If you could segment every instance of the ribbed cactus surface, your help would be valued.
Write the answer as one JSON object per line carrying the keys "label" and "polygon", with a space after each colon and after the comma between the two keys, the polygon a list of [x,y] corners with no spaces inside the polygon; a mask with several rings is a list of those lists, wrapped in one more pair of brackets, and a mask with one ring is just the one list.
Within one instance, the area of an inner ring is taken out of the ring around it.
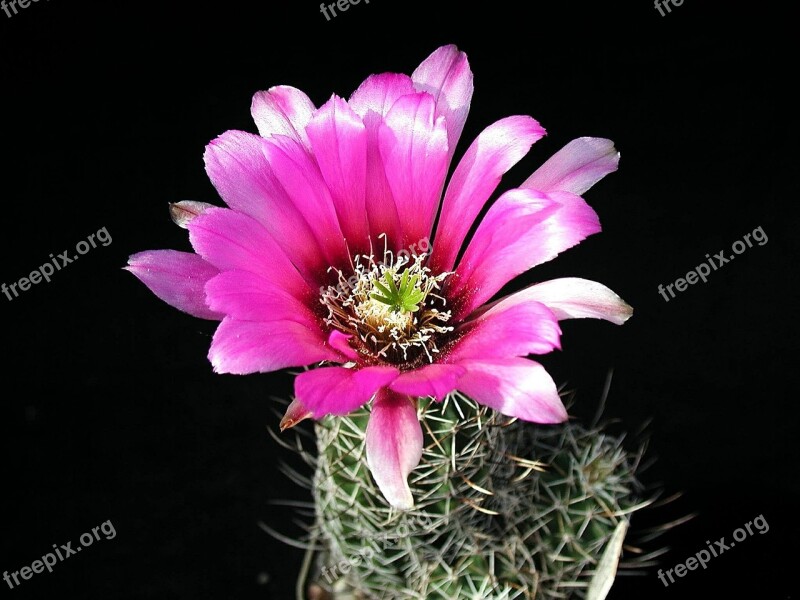
{"label": "ribbed cactus surface", "polygon": [[422,461],[409,478],[416,506],[409,512],[399,512],[388,505],[370,476],[366,460],[364,439],[368,416],[367,408],[346,417],[329,417],[315,424],[318,450],[313,487],[316,509],[315,537],[325,550],[316,557],[315,594],[336,599],[421,599],[530,599],[583,598],[596,566],[617,525],[642,503],[642,489],[635,472],[637,457],[624,450],[620,439],[574,422],[548,427],[514,420],[479,405],[456,392],[440,403],[422,399],[418,410],[425,438]]}

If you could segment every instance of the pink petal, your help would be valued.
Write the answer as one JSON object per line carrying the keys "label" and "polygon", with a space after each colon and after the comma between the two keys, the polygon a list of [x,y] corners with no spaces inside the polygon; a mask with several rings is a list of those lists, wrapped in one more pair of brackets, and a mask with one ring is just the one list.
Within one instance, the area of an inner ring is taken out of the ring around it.
{"label": "pink petal", "polygon": [[266,138],[276,135],[283,135],[292,138],[308,147],[309,144],[305,129],[315,109],[314,105],[305,93],[291,86],[275,86],[266,91],[257,92],[252,99],[251,113],[260,134]]}
{"label": "pink petal", "polygon": [[429,94],[421,93],[401,97],[393,106],[379,130],[379,147],[386,174],[396,205],[403,234],[403,247],[408,248],[412,244],[429,239],[447,169],[447,141],[443,119],[434,120],[434,100]]}
{"label": "pink petal", "polygon": [[599,138],[583,137],[571,141],[547,161],[526,180],[521,187],[539,190],[543,192],[558,191],[570,192],[580,196],[606,175],[617,170],[620,156],[611,140]]}
{"label": "pink petal", "polygon": [[196,252],[220,270],[245,270],[256,274],[268,281],[277,283],[284,289],[298,298],[308,299],[315,294],[270,234],[256,221],[247,215],[227,209],[213,208],[192,220],[189,224],[190,240]]}
{"label": "pink petal", "polygon": [[457,278],[447,295],[455,302],[454,318],[461,318],[488,300],[513,278],[531,268],[547,261],[591,235],[600,231],[599,219],[593,210],[580,197],[564,192],[553,192],[546,194],[533,190],[518,189],[507,192],[492,206],[477,230],[457,268]]}
{"label": "pink petal", "polygon": [[386,175],[379,149],[378,130],[384,118],[394,103],[402,96],[415,93],[411,78],[402,74],[384,73],[368,77],[353,94],[349,101],[349,105],[363,120],[367,133],[367,161],[366,206],[372,240],[375,244],[380,234],[388,236],[390,248],[399,252],[402,242],[402,234],[396,206]]}
{"label": "pink petal", "polygon": [[306,129],[314,155],[332,197],[339,224],[351,254],[368,253],[370,248],[368,239],[369,233],[366,210],[367,132],[359,116],[340,97],[335,96],[318,110]]}
{"label": "pink petal", "polygon": [[416,90],[430,93],[436,102],[436,117],[444,116],[446,121],[448,146],[447,165],[450,162],[463,129],[469,111],[473,89],[473,76],[465,53],[460,52],[454,44],[438,48],[411,74]]}
{"label": "pink petal", "polygon": [[280,422],[279,427],[281,432],[296,425],[302,421],[312,416],[312,413],[300,402],[297,399],[293,399]]}
{"label": "pink petal", "polygon": [[210,308],[240,321],[277,321],[284,320],[295,321],[310,328],[319,327],[318,319],[306,305],[282,287],[280,280],[269,281],[258,275],[247,271],[234,270],[222,272],[207,283],[205,288],[207,301]]}
{"label": "pink petal", "polygon": [[539,423],[558,423],[567,420],[568,416],[552,378],[540,364],[523,358],[512,358],[503,360],[469,360],[458,363],[467,370],[459,381],[458,389],[476,401],[492,408],[505,415]]}
{"label": "pink petal", "polygon": [[358,357],[358,353],[350,346],[349,341],[353,336],[351,335],[347,335],[335,329],[330,332],[328,339],[328,344],[342,354],[342,355],[351,360],[356,360]]}
{"label": "pink petal", "polygon": [[436,272],[451,270],[464,240],[475,219],[500,182],[502,175],[526,155],[531,146],[545,134],[545,130],[534,119],[524,116],[513,116],[501,120],[486,128],[475,140],[460,161],[448,185],[437,230],[431,268]]}
{"label": "pink petal", "polygon": [[410,77],[404,74],[388,73],[370,75],[350,97],[348,103],[352,110],[366,121],[370,112],[381,118],[385,116],[396,101],[402,96],[415,93],[414,85]]}
{"label": "pink petal", "polygon": [[558,320],[577,318],[593,318],[602,319],[621,325],[632,316],[633,309],[611,290],[598,282],[577,278],[561,278],[533,285],[496,302],[496,306],[509,306],[520,303],[539,302],[548,307],[554,314]]}
{"label": "pink petal", "polygon": [[399,372],[396,368],[387,366],[376,366],[359,369],[339,367],[320,368],[304,372],[295,378],[295,393],[299,401],[310,410],[315,418],[320,418],[328,414],[344,415],[349,413],[370,401],[377,391],[388,384],[398,376]]}
{"label": "pink petal", "polygon": [[347,251],[330,192],[319,168],[311,156],[300,143],[286,137],[279,136],[268,140],[264,146],[264,153],[277,179],[294,205],[303,216],[313,232],[328,266],[348,264],[350,257]]}
{"label": "pink petal", "polygon": [[294,321],[280,321],[262,322],[240,321],[226,317],[216,330],[208,356],[216,373],[244,374],[273,371],[289,367],[297,367],[328,360],[339,361],[342,357],[327,345],[321,331],[313,331],[307,327]]}
{"label": "pink petal", "polygon": [[390,505],[398,509],[407,510],[413,508],[413,499],[407,480],[410,473],[419,463],[422,455],[423,436],[416,409],[410,398],[385,389],[376,395],[366,432],[366,452],[368,465],[375,481]]}
{"label": "pink petal", "polygon": [[447,363],[457,363],[464,359],[503,359],[516,356],[526,356],[530,354],[546,354],[559,347],[561,331],[556,318],[551,310],[539,302],[530,301],[526,302],[500,302],[479,316],[476,320],[465,323],[456,333],[463,330],[462,337],[447,351]]}
{"label": "pink petal", "polygon": [[138,278],[159,298],[177,309],[199,318],[214,320],[220,320],[223,315],[209,308],[206,303],[204,287],[208,280],[217,275],[219,271],[213,266],[195,254],[170,250],[156,250],[137,253],[130,257],[126,269]]}
{"label": "pink petal", "polygon": [[419,397],[430,396],[440,401],[449,393],[456,389],[459,377],[465,372],[463,368],[456,365],[444,364],[430,364],[414,370],[403,373],[389,385],[389,388],[396,392],[410,396]]}
{"label": "pink petal", "polygon": [[297,266],[307,279],[313,280],[316,274],[327,269],[318,240],[307,218],[275,176],[264,152],[267,141],[250,133],[229,130],[213,141],[207,146],[204,158],[208,175],[221,197],[232,209],[249,215],[262,225]]}

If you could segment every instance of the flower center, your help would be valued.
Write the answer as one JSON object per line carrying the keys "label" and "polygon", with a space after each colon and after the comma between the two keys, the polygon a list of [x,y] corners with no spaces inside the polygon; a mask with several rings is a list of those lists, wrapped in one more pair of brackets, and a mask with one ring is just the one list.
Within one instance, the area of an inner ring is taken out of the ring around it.
{"label": "flower center", "polygon": [[438,350],[436,342],[439,335],[454,330],[447,324],[452,314],[444,309],[446,300],[437,293],[443,280],[452,273],[447,272],[434,276],[425,265],[427,254],[410,255],[402,251],[396,258],[390,250],[384,250],[383,261],[377,261],[374,255],[356,255],[352,262],[353,275],[348,278],[344,272],[331,268],[338,276],[338,284],[322,290],[321,302],[328,310],[325,324],[357,338],[357,351],[366,358],[374,358],[396,364],[412,362],[422,358],[431,363]]}

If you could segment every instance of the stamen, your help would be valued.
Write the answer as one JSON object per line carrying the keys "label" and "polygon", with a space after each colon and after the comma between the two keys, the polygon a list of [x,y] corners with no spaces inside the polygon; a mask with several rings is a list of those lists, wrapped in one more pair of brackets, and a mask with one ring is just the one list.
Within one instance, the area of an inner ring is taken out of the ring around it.
{"label": "stamen", "polygon": [[356,255],[351,261],[353,273],[349,278],[340,269],[328,269],[337,274],[338,285],[327,288],[322,294],[321,303],[329,309],[325,321],[327,325],[354,336],[361,342],[358,352],[397,364],[417,359],[423,355],[430,363],[439,351],[435,342],[440,335],[452,331],[454,327],[445,325],[451,317],[450,311],[446,310],[446,299],[435,292],[441,289],[441,283],[452,273],[446,272],[434,276],[425,264],[427,253],[412,256],[401,253],[396,256],[389,248],[386,236],[382,235],[384,242],[383,261],[376,261],[374,255]]}

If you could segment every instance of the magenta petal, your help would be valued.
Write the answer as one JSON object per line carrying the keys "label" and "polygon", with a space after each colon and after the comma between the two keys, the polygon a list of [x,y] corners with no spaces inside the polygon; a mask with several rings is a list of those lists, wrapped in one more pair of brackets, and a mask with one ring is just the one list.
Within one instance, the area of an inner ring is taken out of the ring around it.
{"label": "magenta petal", "polygon": [[458,389],[481,404],[488,406],[505,415],[539,423],[558,423],[567,420],[568,416],[552,378],[540,364],[523,358],[513,358],[502,360],[469,360],[458,363],[467,370],[458,382]]}
{"label": "magenta petal", "polygon": [[416,397],[430,396],[440,401],[449,393],[456,389],[459,377],[465,372],[463,368],[456,365],[446,364],[430,364],[414,370],[403,373],[389,385],[390,390],[403,394]]}
{"label": "magenta petal", "polygon": [[417,90],[430,93],[436,102],[436,117],[445,116],[447,128],[448,151],[447,164],[450,162],[463,129],[469,111],[473,90],[473,76],[465,53],[460,52],[454,44],[437,48],[413,73],[412,79]]}
{"label": "magenta petal", "polygon": [[295,393],[299,401],[310,410],[315,418],[320,418],[328,414],[344,415],[349,413],[370,401],[377,391],[388,384],[398,376],[399,372],[395,367],[375,366],[360,369],[340,367],[319,368],[301,373],[295,380]]}
{"label": "magenta petal", "polygon": [[496,305],[510,306],[519,303],[540,302],[549,308],[559,320],[578,318],[593,318],[602,319],[621,325],[631,317],[633,309],[611,290],[598,282],[577,278],[562,278],[544,282],[530,286],[499,301]]}
{"label": "magenta petal", "polygon": [[215,332],[208,356],[216,373],[245,374],[275,371],[283,368],[304,366],[327,360],[336,361],[341,359],[340,355],[327,345],[321,331],[314,331],[295,321],[284,321],[261,322],[239,321],[226,316]]}
{"label": "magenta petal", "polygon": [[[350,259],[348,254],[331,195],[319,167],[305,148],[299,142],[280,135],[265,142],[264,152],[275,176],[296,208],[300,211],[312,230],[328,265],[343,264]],[[297,232],[288,235],[298,236]]]}
{"label": "magenta petal", "polygon": [[313,104],[306,94],[299,90],[290,86],[275,86],[266,91],[257,92],[252,99],[251,113],[260,134],[266,138],[275,135],[282,135],[290,137],[307,146],[309,145],[305,129],[315,109]]}
{"label": "magenta petal", "polygon": [[348,103],[352,110],[366,121],[367,117],[371,112],[382,118],[386,115],[393,104],[402,96],[415,93],[414,85],[410,77],[404,74],[388,73],[382,73],[369,76],[350,97]]}
{"label": "magenta petal", "polygon": [[126,269],[138,278],[161,300],[182,311],[199,318],[214,320],[219,320],[224,316],[213,310],[206,304],[204,287],[207,281],[218,274],[219,270],[195,254],[171,250],[157,250],[137,253],[130,257]]}
{"label": "magenta petal", "polygon": [[533,190],[517,190],[508,191],[492,206],[477,230],[457,268],[457,278],[448,295],[457,301],[454,318],[462,318],[489,299],[514,277],[553,258],[561,252],[575,245],[590,235],[601,231],[597,214],[580,197],[564,192],[553,192],[546,194]]}
{"label": "magenta petal", "polygon": [[527,302],[500,302],[474,320],[462,325],[463,335],[448,353],[447,363],[457,363],[464,359],[474,359],[507,358],[532,354],[546,354],[559,347],[561,331],[556,318],[551,310],[539,302],[529,301]]}
{"label": "magenta petal", "polygon": [[404,248],[430,238],[432,227],[436,214],[447,168],[447,142],[444,122],[440,119],[434,120],[434,100],[427,92],[402,97],[391,108],[379,130],[379,147],[386,174],[395,202],[402,230]]}
{"label": "magenta petal", "polygon": [[350,106],[363,120],[367,133],[367,161],[366,208],[372,240],[374,244],[381,233],[388,236],[390,247],[397,252],[401,249],[402,237],[399,218],[394,198],[387,180],[383,162],[379,152],[378,130],[384,118],[396,101],[402,96],[414,93],[413,83],[407,75],[385,73],[369,76],[353,94],[348,102]]}
{"label": "magenta petal", "polygon": [[581,195],[606,175],[617,170],[620,156],[611,140],[599,138],[583,137],[570,142],[549,159],[526,180],[521,187],[547,192],[554,191],[563,191]]}
{"label": "magenta petal", "polygon": [[271,282],[275,282],[292,294],[299,298],[309,298],[312,290],[273,238],[258,222],[244,214],[228,209],[212,208],[192,220],[188,226],[191,243],[195,250],[209,262],[221,270],[243,270],[252,272]]}
{"label": "magenta petal", "polygon": [[545,130],[532,118],[525,116],[513,116],[501,120],[488,127],[476,138],[460,161],[447,187],[437,230],[432,265],[434,271],[439,272],[451,270],[464,240],[475,219],[500,182],[502,175],[526,155],[532,145],[545,134]]}
{"label": "magenta petal", "polygon": [[370,248],[368,241],[369,231],[365,206],[367,170],[367,135],[365,127],[360,118],[341,98],[335,96],[318,110],[306,129],[314,155],[332,197],[337,217],[351,254],[368,253]]}
{"label": "magenta petal", "polygon": [[376,395],[366,432],[366,452],[369,468],[379,488],[391,506],[403,510],[412,509],[414,502],[407,480],[411,471],[418,465],[422,455],[423,443],[423,436],[416,409],[411,399],[406,396],[384,389]]}
{"label": "magenta petal", "polygon": [[321,248],[309,221],[275,176],[264,152],[267,141],[260,137],[246,132],[228,131],[214,140],[207,146],[204,158],[209,178],[226,204],[233,209],[250,216],[263,226],[309,281],[313,280],[315,273],[324,271],[330,264],[324,264]]}
{"label": "magenta petal", "polygon": [[351,335],[347,335],[335,329],[330,332],[328,339],[328,344],[342,354],[342,355],[351,360],[356,360],[358,357],[358,353],[350,346],[349,341],[353,336]]}
{"label": "magenta petal", "polygon": [[271,321],[290,320],[303,324],[310,328],[318,326],[317,318],[306,305],[281,286],[281,281],[269,281],[256,274],[246,271],[235,270],[222,272],[207,283],[205,288],[208,305],[214,310],[241,321]]}
{"label": "magenta petal", "polygon": [[205,167],[210,180],[226,204],[231,208],[249,215],[266,226],[270,223],[274,214],[270,209],[275,197],[285,196],[277,185],[263,151],[265,140],[248,132],[229,130],[207,144],[204,156]]}

